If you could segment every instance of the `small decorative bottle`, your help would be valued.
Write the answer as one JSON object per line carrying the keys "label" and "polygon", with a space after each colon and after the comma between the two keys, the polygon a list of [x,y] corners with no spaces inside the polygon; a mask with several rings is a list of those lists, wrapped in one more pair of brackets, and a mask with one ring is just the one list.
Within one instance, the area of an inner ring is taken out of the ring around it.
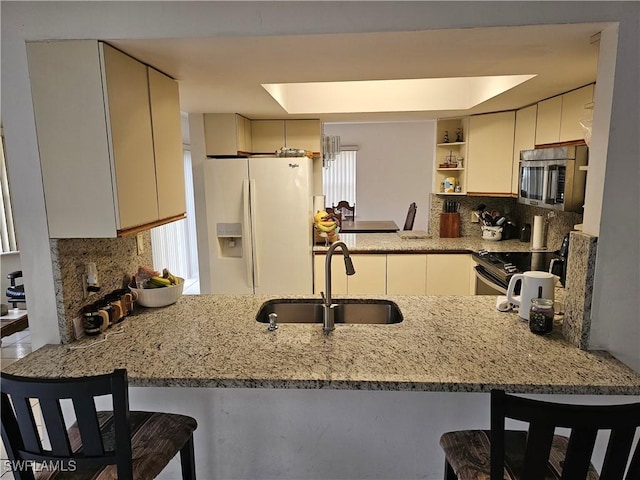
{"label": "small decorative bottle", "polygon": [[449,143],[449,135],[448,130],[445,130],[444,133],[444,138],[443,143]]}
{"label": "small decorative bottle", "polygon": [[531,331],[536,334],[543,335],[550,333],[553,329],[554,309],[554,301],[550,299],[538,298],[533,298],[530,309],[529,320],[529,327]]}
{"label": "small decorative bottle", "polygon": [[462,130],[461,128],[457,128],[456,133],[456,142],[463,142]]}

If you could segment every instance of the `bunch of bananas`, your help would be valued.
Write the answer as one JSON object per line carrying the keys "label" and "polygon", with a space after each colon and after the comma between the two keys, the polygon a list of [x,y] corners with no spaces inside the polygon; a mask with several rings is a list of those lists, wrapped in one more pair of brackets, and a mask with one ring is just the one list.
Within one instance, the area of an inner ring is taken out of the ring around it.
{"label": "bunch of bananas", "polygon": [[170,273],[165,267],[162,276],[151,276],[148,280],[146,284],[146,288],[161,288],[179,284],[179,278]]}
{"label": "bunch of bananas", "polygon": [[314,225],[316,229],[320,232],[320,236],[326,237],[332,241],[337,240],[337,234],[339,230],[339,226],[334,217],[327,213],[326,211],[322,210],[317,213],[314,217]]}

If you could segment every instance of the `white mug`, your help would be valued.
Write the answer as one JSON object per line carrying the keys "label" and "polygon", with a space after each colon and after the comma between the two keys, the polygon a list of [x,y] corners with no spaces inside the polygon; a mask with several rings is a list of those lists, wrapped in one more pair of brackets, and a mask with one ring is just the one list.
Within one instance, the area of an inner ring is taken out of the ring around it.
{"label": "white mug", "polygon": [[[560,278],[547,272],[539,271],[528,271],[521,274],[515,274],[511,277],[507,291],[507,301],[513,305],[518,307],[520,317],[525,320],[529,321],[529,312],[532,298],[544,298],[554,300],[554,290],[556,281]],[[514,289],[518,282],[522,282],[520,295],[514,295]]]}

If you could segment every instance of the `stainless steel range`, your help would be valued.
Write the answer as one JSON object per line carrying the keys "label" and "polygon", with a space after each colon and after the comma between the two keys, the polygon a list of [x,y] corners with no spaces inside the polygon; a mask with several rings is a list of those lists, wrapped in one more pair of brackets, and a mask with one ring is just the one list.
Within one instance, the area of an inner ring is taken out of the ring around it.
{"label": "stainless steel range", "polygon": [[487,294],[505,294],[510,280],[513,275],[517,273],[522,273],[526,271],[549,271],[552,260],[561,258],[554,252],[489,252],[482,250],[472,254],[472,258],[478,264],[475,268],[477,279],[484,284],[495,291],[488,290]]}

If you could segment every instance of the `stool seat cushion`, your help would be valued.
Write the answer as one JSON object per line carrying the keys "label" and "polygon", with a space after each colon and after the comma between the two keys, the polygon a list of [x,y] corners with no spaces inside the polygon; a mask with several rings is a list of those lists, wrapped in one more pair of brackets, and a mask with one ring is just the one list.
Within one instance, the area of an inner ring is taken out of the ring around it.
{"label": "stool seat cushion", "polygon": [[[133,477],[137,480],[150,480],[156,478],[173,457],[177,454],[190,438],[197,425],[196,419],[183,415],[153,412],[131,411],[130,416],[132,457],[133,461]],[[42,470],[36,473],[35,480],[117,480],[117,469],[115,464],[104,467],[99,467],[73,471],[50,471]],[[97,412],[105,450],[113,450],[115,437],[113,412]],[[69,428],[70,446],[74,452],[80,451],[82,447],[77,423]]]}
{"label": "stool seat cushion", "polygon": [[[447,460],[456,474],[459,480],[490,480],[490,431],[484,430],[464,430],[445,433],[440,437],[440,444],[444,451]],[[511,431],[507,430],[505,434],[505,461],[504,480],[516,480],[521,478],[527,431]],[[549,458],[545,475],[545,480],[555,480],[560,479],[568,444],[568,437],[554,435]],[[597,480],[599,476],[591,464],[586,480]]]}
{"label": "stool seat cushion", "polygon": [[24,300],[25,296],[24,285],[19,285],[15,286],[11,286],[6,289],[6,293],[7,297],[20,300],[20,299]]}

